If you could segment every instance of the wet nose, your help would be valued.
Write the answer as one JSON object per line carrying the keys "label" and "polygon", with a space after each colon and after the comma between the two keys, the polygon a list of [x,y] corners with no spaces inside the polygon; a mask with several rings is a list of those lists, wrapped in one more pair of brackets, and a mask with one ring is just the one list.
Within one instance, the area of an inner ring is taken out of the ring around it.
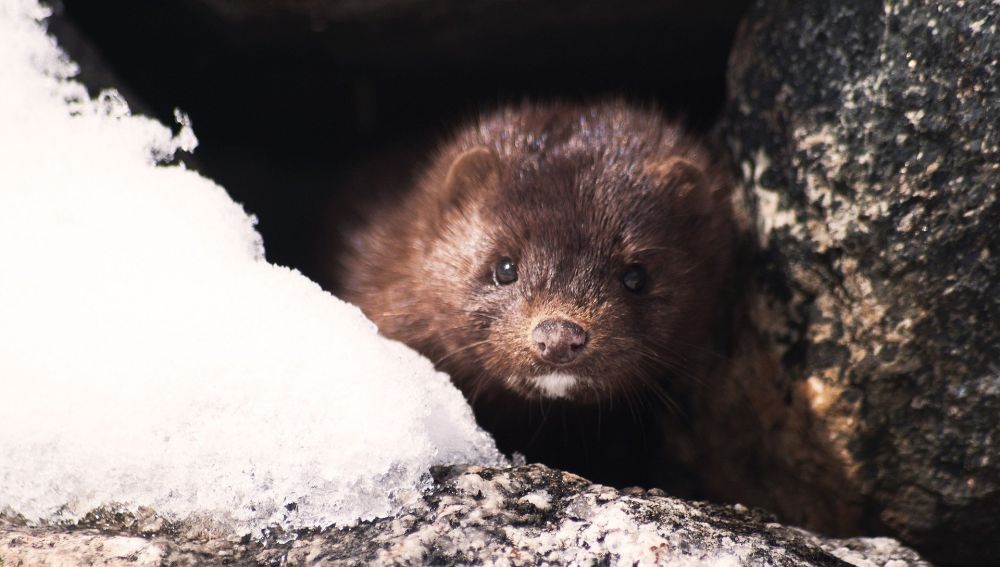
{"label": "wet nose", "polygon": [[541,322],[533,329],[532,336],[536,350],[541,359],[547,362],[558,364],[568,363],[575,359],[583,350],[588,340],[588,333],[577,324],[567,320],[548,319]]}

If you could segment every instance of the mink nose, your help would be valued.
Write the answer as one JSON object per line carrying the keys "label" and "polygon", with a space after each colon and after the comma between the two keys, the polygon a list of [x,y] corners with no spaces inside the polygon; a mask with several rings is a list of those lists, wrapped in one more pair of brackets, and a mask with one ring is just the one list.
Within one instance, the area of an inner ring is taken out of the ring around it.
{"label": "mink nose", "polygon": [[541,322],[533,329],[532,336],[538,354],[544,361],[557,364],[563,364],[571,362],[582,352],[588,340],[588,333],[581,327],[575,323],[565,320],[548,319]]}

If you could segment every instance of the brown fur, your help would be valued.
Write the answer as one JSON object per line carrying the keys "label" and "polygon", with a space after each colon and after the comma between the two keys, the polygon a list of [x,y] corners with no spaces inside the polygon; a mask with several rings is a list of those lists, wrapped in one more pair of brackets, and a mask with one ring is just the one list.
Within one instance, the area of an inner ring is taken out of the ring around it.
{"label": "brown fur", "polygon": [[[367,227],[353,236],[353,247],[342,266],[340,294],[361,307],[386,336],[405,342],[432,359],[471,399],[481,423],[496,434],[502,448],[528,451],[554,410],[564,421],[597,418],[598,441],[586,441],[584,450],[614,441],[616,426],[599,422],[602,414],[610,420],[627,408],[637,422],[646,408],[661,414],[682,401],[720,349],[716,331],[732,269],[735,233],[729,177],[699,142],[653,112],[616,102],[591,105],[525,105],[482,117],[460,131],[438,153],[423,175],[391,205],[376,208]],[[590,333],[585,350],[566,368],[554,368],[536,357],[530,333],[539,321],[554,317],[575,321]],[[586,378],[567,393],[569,400],[545,400],[530,378],[558,370]],[[649,272],[648,288],[641,294],[630,293],[621,282],[625,269],[639,263]],[[504,287],[493,282],[493,267],[502,256],[516,259],[520,279]],[[647,431],[632,435],[627,424],[621,427],[622,437],[644,437]],[[625,475],[624,482],[657,482]],[[576,434],[572,423],[562,425],[562,432]],[[552,442],[560,447],[573,447],[573,442]],[[557,458],[549,463],[567,466]]]}
{"label": "brown fur", "polygon": [[[746,272],[755,254],[749,218],[732,190],[725,165],[714,162],[703,145],[654,113],[618,103],[590,105],[525,105],[481,117],[456,133],[414,181],[359,185],[367,197],[387,197],[367,214],[368,226],[353,233],[351,251],[340,264],[338,293],[361,306],[387,336],[406,342],[432,359],[471,399],[479,423],[493,433],[500,447],[612,486],[660,486],[678,495],[740,502],[770,508],[787,521],[834,534],[855,533],[862,508],[849,469],[829,443],[833,429],[812,413],[807,385],[781,369],[784,350],[767,335],[775,324]],[[591,379],[562,399],[545,398],[528,378],[552,370],[532,350],[531,331],[538,322],[551,318],[572,320],[590,332],[584,352],[565,368]],[[648,267],[651,289],[638,296],[625,291],[621,280],[624,269],[635,262]],[[504,255],[519,262],[519,280],[502,287],[491,279],[493,266]],[[358,177],[369,180],[404,171],[397,154]]]}

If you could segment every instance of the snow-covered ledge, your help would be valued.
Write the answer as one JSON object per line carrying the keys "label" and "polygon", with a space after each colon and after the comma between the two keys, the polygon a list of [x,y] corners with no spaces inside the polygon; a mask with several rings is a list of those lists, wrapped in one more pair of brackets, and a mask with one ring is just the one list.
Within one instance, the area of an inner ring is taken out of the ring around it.
{"label": "snow-covered ledge", "polygon": [[626,494],[537,464],[506,469],[495,469],[471,466],[435,469],[435,487],[396,516],[362,523],[349,529],[305,530],[292,539],[280,535],[263,540],[234,540],[170,526],[148,511],[135,516],[111,509],[92,514],[73,530],[6,525],[0,520],[0,558],[8,557],[13,565],[73,564],[146,566],[167,565],[361,565],[487,564],[506,565],[649,565],[738,567],[742,565],[903,567],[926,565],[917,554],[889,538],[830,539],[774,523],[767,515],[738,506],[729,507],[690,502],[638,490]]}

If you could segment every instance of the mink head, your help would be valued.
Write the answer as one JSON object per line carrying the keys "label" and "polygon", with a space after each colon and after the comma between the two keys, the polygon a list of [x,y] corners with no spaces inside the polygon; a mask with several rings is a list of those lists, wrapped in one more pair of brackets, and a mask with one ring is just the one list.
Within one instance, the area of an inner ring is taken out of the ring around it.
{"label": "mink head", "polygon": [[729,188],[702,148],[657,116],[618,104],[580,107],[531,107],[506,111],[482,119],[443,150],[418,187],[391,215],[378,219],[359,260],[353,297],[386,334],[423,351],[471,397],[501,389],[529,398],[545,397],[587,402],[631,396],[692,375],[704,353],[711,350],[708,322],[714,315],[731,244]]}

